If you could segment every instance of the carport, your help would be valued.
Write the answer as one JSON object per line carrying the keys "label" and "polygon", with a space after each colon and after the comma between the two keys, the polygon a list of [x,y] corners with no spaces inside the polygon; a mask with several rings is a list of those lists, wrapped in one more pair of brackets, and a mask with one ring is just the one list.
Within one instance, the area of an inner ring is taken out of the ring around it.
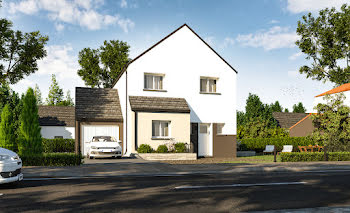
{"label": "carport", "polygon": [[[123,137],[123,120],[119,98],[117,89],[101,88],[92,88],[76,87],[76,105],[75,110],[76,120],[75,124],[76,128],[76,138],[75,145],[76,153],[81,153],[86,156],[88,144],[91,140],[93,136],[111,136],[122,141]],[[124,141],[122,144],[124,148]]]}

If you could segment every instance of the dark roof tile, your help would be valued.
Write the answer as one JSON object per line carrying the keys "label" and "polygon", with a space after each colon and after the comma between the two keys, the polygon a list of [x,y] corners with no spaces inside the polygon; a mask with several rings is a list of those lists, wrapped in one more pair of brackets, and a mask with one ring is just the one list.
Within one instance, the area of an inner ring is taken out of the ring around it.
{"label": "dark roof tile", "polygon": [[302,119],[308,115],[308,113],[296,113],[278,112],[274,112],[272,113],[273,117],[277,120],[279,126],[283,128],[288,129]]}
{"label": "dark roof tile", "polygon": [[39,106],[38,109],[39,118],[39,122],[40,126],[63,126],[74,127],[75,125],[75,107],[73,106]]}
{"label": "dark roof tile", "polygon": [[186,100],[183,98],[158,97],[138,96],[129,96],[130,105],[132,110],[135,111],[159,112],[170,112],[189,113],[190,109],[188,105]]}

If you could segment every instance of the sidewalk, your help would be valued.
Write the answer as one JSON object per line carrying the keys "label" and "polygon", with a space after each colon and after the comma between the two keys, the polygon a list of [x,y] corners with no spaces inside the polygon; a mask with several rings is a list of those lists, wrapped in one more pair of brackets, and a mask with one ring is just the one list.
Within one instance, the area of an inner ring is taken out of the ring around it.
{"label": "sidewalk", "polygon": [[85,164],[80,166],[66,167],[23,167],[22,172],[25,178],[30,178],[75,177],[95,177],[118,176],[148,176],[179,175],[202,174],[226,174],[278,172],[314,172],[318,171],[325,172],[329,171],[346,170],[350,171],[350,162],[325,162],[279,163],[240,164],[237,163],[229,164],[224,163],[220,164],[171,164],[154,161],[147,161],[140,159],[119,159],[97,160],[86,160]]}

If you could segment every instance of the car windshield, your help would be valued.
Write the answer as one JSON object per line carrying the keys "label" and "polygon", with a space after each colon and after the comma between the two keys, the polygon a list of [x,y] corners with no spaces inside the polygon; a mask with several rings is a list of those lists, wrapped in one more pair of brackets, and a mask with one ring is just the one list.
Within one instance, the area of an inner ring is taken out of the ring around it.
{"label": "car windshield", "polygon": [[92,142],[117,142],[117,141],[114,137],[108,136],[94,136],[92,140]]}

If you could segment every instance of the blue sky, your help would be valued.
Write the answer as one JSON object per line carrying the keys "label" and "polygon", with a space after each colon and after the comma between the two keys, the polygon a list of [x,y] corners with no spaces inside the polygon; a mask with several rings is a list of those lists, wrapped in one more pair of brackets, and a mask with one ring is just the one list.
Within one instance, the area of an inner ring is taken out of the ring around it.
{"label": "blue sky", "polygon": [[295,32],[298,20],[309,11],[314,13],[323,8],[333,6],[338,8],[349,0],[225,0],[221,1],[193,0],[88,0],[3,0],[3,5],[0,16],[8,18],[14,22],[14,28],[27,32],[39,30],[43,34],[49,36],[50,40],[47,46],[48,56],[43,60],[39,62],[39,71],[11,87],[18,92],[24,92],[29,86],[33,87],[38,84],[45,100],[48,94],[51,74],[56,74],[60,85],[65,91],[70,90],[74,96],[74,86],[84,86],[83,82],[76,73],[79,68],[78,59],[78,52],[85,47],[97,48],[106,40],[117,39],[125,41],[131,46],[130,58],[133,58],[183,24],[186,23],[204,39],[222,56],[234,67],[238,70],[237,103],[238,110],[244,110],[245,101],[249,93],[257,94],[266,103],[271,103],[277,100],[285,107],[292,109],[292,105],[300,101],[304,103],[308,111],[312,110],[313,97],[332,88],[334,84],[314,81],[298,73],[299,66],[309,63],[294,44],[298,37]]}

